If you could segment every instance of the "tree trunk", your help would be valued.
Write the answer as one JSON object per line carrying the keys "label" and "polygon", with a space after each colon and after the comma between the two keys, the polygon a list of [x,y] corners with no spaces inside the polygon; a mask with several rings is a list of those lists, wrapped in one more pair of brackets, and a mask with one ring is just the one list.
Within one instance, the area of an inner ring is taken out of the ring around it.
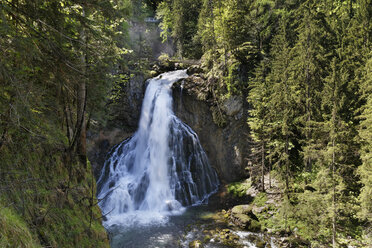
{"label": "tree trunk", "polygon": [[[85,118],[86,113],[87,89],[86,90],[87,67],[87,37],[83,26],[80,36],[81,40],[85,43],[84,52],[81,57],[82,66],[83,70],[83,78],[77,87],[77,153],[79,157],[80,161],[83,165],[86,165],[86,116]],[[83,15],[85,18],[85,11],[83,6]]]}
{"label": "tree trunk", "polygon": [[333,191],[332,202],[333,215],[332,222],[332,247],[335,248],[336,248],[336,202],[335,193],[336,195],[335,188],[335,148],[335,141],[333,138],[332,143],[332,187]]}
{"label": "tree trunk", "polygon": [[77,153],[81,162],[85,165],[86,165],[86,121],[85,112],[86,98],[86,84],[84,79],[78,86],[77,107],[77,120],[78,126],[77,149]]}
{"label": "tree trunk", "polygon": [[213,27],[215,26],[214,19],[215,19],[214,14],[214,5],[213,0],[209,0],[209,6],[212,23],[212,27],[213,39],[213,43],[212,45],[214,50],[216,46],[215,28]]}
{"label": "tree trunk", "polygon": [[[307,118],[305,128],[307,129],[305,130],[306,136],[306,142],[309,147],[311,144],[310,140],[311,138],[311,106],[310,89],[311,85],[310,78],[311,80],[309,64],[310,56],[308,50],[310,46],[310,34],[308,34],[307,37],[307,45],[306,58],[307,62],[305,75],[306,81],[306,112]],[[312,164],[311,157],[309,153],[309,151],[308,150],[306,156],[307,156],[305,164],[306,164],[306,172],[311,172],[312,168]],[[305,180],[305,184],[308,184],[308,179],[306,176]],[[307,28],[310,29],[310,27]]]}
{"label": "tree trunk", "polygon": [[285,166],[286,174],[285,178],[286,188],[286,193],[288,196],[289,199],[289,139],[287,134],[286,139],[285,147],[285,151],[287,158],[286,156]]}
{"label": "tree trunk", "polygon": [[261,151],[261,173],[262,189],[261,187],[262,192],[265,192],[265,186],[264,175],[265,159],[265,144],[266,143],[262,142]]}
{"label": "tree trunk", "polygon": [[270,154],[269,159],[269,188],[270,190],[272,186],[271,183],[271,176],[272,164],[271,149],[270,147],[269,152],[269,156]]}

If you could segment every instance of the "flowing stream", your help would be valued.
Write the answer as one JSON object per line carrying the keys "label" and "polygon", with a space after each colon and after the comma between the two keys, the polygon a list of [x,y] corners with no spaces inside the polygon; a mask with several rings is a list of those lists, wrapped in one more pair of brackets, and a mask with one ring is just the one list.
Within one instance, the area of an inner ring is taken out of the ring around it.
{"label": "flowing stream", "polygon": [[187,77],[186,70],[180,70],[162,74],[159,76],[149,80],[144,99],[138,131],[129,139],[124,141],[112,150],[110,156],[106,162],[97,183],[99,204],[104,216],[104,226],[109,229],[116,226],[125,227],[157,225],[167,223],[170,216],[182,214],[187,206],[199,205],[207,200],[210,195],[217,191],[219,183],[215,170],[210,166],[206,155],[195,132],[175,116],[172,109],[172,101],[171,88],[173,83]]}

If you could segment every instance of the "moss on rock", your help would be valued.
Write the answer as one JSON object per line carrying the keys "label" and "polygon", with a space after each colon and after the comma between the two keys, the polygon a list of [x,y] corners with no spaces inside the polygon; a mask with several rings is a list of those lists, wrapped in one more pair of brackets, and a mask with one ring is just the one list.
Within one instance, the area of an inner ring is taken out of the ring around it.
{"label": "moss on rock", "polygon": [[261,227],[257,217],[253,214],[252,209],[253,207],[249,205],[239,205],[232,208],[231,213],[230,219],[236,226],[252,231],[260,231]]}

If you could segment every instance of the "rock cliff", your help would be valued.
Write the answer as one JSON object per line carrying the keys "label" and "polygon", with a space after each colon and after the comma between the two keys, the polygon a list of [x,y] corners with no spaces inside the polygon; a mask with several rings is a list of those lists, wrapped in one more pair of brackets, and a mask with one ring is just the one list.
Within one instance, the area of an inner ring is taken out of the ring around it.
{"label": "rock cliff", "polygon": [[240,180],[246,176],[245,170],[246,164],[245,158],[247,157],[249,152],[248,139],[249,130],[246,121],[247,113],[247,107],[243,103],[242,97],[233,96],[224,101],[223,105],[219,107],[226,117],[226,121],[224,127],[220,127],[214,122],[211,108],[212,103],[206,99],[200,101],[198,95],[201,90],[201,86],[206,83],[202,77],[192,76],[181,82],[176,83],[173,87],[174,111],[177,116],[194,130],[198,135],[201,143],[208,156],[211,164],[216,170],[223,183],[227,183]]}
{"label": "rock cliff", "polygon": [[[223,127],[219,127],[215,122],[213,118],[213,102],[210,97],[200,100],[199,94],[203,91],[207,81],[196,74],[180,82],[175,83],[173,87],[174,111],[177,116],[194,130],[198,134],[201,144],[206,152],[211,164],[216,170],[222,183],[227,183],[240,180],[247,176],[245,171],[246,163],[245,158],[249,155],[248,138],[249,129],[246,122],[247,116],[247,108],[242,96],[233,96],[227,99],[218,107],[225,117],[225,123]],[[123,91],[127,94],[121,98],[122,106],[119,112],[117,110],[114,122],[114,128],[102,131],[98,134],[91,136],[89,141],[88,156],[91,162],[97,177],[103,165],[105,157],[111,148],[131,135],[137,128],[138,122],[140,115],[140,109],[145,89],[145,82],[138,77],[132,80]],[[210,95],[210,92],[204,92],[204,95]]]}

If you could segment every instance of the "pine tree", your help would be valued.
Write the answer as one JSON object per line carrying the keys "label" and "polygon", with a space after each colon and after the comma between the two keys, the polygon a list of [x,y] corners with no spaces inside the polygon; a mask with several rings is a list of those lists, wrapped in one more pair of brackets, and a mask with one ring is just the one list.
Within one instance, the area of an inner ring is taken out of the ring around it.
{"label": "pine tree", "polygon": [[360,215],[362,219],[367,219],[371,226],[372,220],[372,197],[371,199],[372,191],[372,53],[370,53],[370,58],[367,62],[365,68],[365,74],[363,78],[363,83],[361,88],[366,102],[362,108],[361,121],[359,131],[359,139],[361,140],[362,146],[361,156],[363,163],[358,169],[358,173],[360,176],[362,185],[361,192],[359,198],[361,205]]}
{"label": "pine tree", "polygon": [[260,188],[263,193],[265,191],[264,180],[265,171],[269,169],[269,173],[271,168],[267,168],[267,163],[266,159],[268,151],[268,147],[271,142],[272,131],[271,128],[271,122],[268,105],[269,98],[272,94],[270,81],[266,78],[269,70],[267,61],[263,60],[258,68],[257,66],[254,80],[250,84],[251,89],[249,93],[248,100],[252,107],[248,121],[251,131],[251,135],[254,142],[254,146],[252,143],[252,153],[251,158],[255,163],[261,167],[260,170],[261,177]]}
{"label": "pine tree", "polygon": [[275,137],[272,142],[273,150],[277,157],[275,164],[282,173],[282,175],[285,180],[285,191],[288,195],[290,188],[290,169],[291,163],[290,151],[293,147],[292,139],[294,138],[294,119],[296,115],[295,100],[296,90],[292,77],[292,73],[289,69],[289,65],[291,60],[292,52],[286,36],[287,32],[287,22],[284,16],[280,21],[280,29],[273,41],[273,47],[272,54],[273,58],[270,72],[267,78],[272,83],[272,93],[268,101],[270,117],[272,119],[273,137]]}
{"label": "pine tree", "polygon": [[322,26],[322,20],[317,18],[317,7],[314,1],[306,1],[300,6],[296,12],[298,27],[295,29],[298,34],[296,43],[293,49],[294,57],[290,65],[294,73],[293,78],[298,86],[298,98],[297,100],[299,111],[296,122],[300,129],[302,137],[299,137],[301,143],[302,155],[304,163],[304,167],[303,171],[305,176],[305,184],[310,174],[312,170],[312,165],[318,157],[319,149],[319,144],[317,144],[318,136],[319,123],[321,116],[319,112],[320,108],[320,93],[322,90],[323,82],[322,78],[324,77],[327,63],[325,50],[322,43],[326,36],[326,32]]}
{"label": "pine tree", "polygon": [[157,13],[157,17],[162,19],[160,25],[163,30],[161,34],[163,38],[163,42],[171,34],[174,40],[178,50],[178,55],[181,57],[185,56],[187,58],[200,58],[202,51],[196,35],[197,33],[198,19],[202,4],[200,0],[172,0],[161,2],[158,8]]}
{"label": "pine tree", "polygon": [[203,3],[200,13],[198,21],[198,31],[197,36],[203,46],[203,52],[205,52],[209,50],[210,49],[215,49],[216,45],[215,27],[215,1],[211,0],[204,0]]}

